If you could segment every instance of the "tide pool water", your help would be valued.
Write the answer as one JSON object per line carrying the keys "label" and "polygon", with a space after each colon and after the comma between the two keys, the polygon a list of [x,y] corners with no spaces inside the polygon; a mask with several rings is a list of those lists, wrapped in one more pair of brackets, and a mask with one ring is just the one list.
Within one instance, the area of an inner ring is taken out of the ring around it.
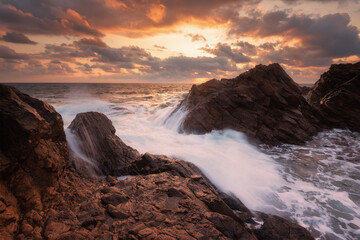
{"label": "tide pool water", "polygon": [[[303,146],[285,145],[274,147],[263,145],[256,147],[250,144],[242,133],[230,130],[216,131],[203,135],[181,134],[177,131],[187,110],[178,111],[169,118],[169,115],[190,89],[191,85],[163,84],[15,84],[21,91],[51,103],[63,117],[65,128],[71,123],[77,113],[91,111],[103,112],[112,120],[117,134],[124,142],[142,153],[162,154],[191,162],[197,165],[217,187],[224,191],[234,193],[248,208],[275,214],[294,220],[306,228],[318,239],[360,239],[360,134],[345,130],[336,129],[320,133]],[[69,143],[76,148],[76,139],[67,132]]]}

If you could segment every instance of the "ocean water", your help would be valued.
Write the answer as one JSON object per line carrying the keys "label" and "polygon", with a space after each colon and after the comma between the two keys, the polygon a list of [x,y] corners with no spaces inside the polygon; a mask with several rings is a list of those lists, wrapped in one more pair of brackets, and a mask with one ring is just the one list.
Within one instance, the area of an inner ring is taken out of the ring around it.
{"label": "ocean water", "polygon": [[[185,110],[169,118],[167,117],[188,92],[192,85],[162,84],[12,84],[20,90],[32,96],[46,101],[54,106],[64,119],[65,129],[79,112],[96,111],[106,114],[113,122],[117,134],[124,142],[143,153],[163,154],[192,162],[202,170],[216,186],[224,191],[233,193],[240,198],[248,208],[275,214],[294,220],[309,230],[316,239],[360,239],[360,133],[336,129],[320,133],[303,146],[285,145],[274,147],[263,145],[256,147],[249,144],[242,133],[230,130],[216,131],[203,135],[179,134],[177,130],[186,112]],[[76,147],[76,139],[70,136],[70,144]]]}

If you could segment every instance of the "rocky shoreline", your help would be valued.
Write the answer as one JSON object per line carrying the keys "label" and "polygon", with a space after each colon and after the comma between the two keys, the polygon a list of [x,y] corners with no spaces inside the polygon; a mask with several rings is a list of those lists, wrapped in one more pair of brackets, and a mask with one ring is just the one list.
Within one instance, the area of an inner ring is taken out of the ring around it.
{"label": "rocky shoreline", "polygon": [[[22,93],[14,88],[0,84],[0,239],[314,239],[307,230],[295,223],[280,217],[258,212],[252,212],[233,195],[219,191],[194,164],[180,160],[147,153],[141,155],[115,135],[115,129],[109,119],[101,113],[91,112],[78,114],[66,131],[77,138],[78,149],[69,149],[61,117],[51,105]],[[213,80],[192,88],[188,95],[175,110],[185,109],[187,114],[181,128],[183,132],[201,133],[228,128],[244,132],[252,141],[275,145],[281,143],[302,143],[321,130],[334,127],[346,127],[359,132],[359,89],[360,63],[333,65],[312,88],[306,101],[300,88],[278,64],[260,65],[234,79]]]}
{"label": "rocky shoreline", "polygon": [[[148,154],[140,155],[137,151],[126,145],[115,134],[115,130],[110,121],[105,115],[94,112],[79,114],[70,126],[70,130],[79,137],[83,151],[89,158],[96,154],[96,162],[90,164],[70,150],[69,155],[61,117],[50,105],[20,92],[14,88],[0,85],[1,152],[0,157],[1,188],[0,195],[0,234],[3,239],[279,239],[313,239],[305,228],[282,218],[261,213],[252,213],[234,196],[219,192],[195,165],[184,161]],[[116,179],[120,175],[133,175],[123,180]],[[263,224],[255,223],[255,218]]]}

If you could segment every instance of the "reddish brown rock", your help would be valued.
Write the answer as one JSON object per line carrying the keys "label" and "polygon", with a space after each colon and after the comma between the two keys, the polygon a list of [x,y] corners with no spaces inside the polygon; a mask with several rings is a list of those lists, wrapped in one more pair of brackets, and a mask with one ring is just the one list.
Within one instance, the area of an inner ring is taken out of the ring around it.
{"label": "reddish brown rock", "polygon": [[311,105],[319,109],[331,126],[336,127],[348,128],[355,131],[360,131],[360,62],[353,64],[333,64],[328,71],[321,75],[320,79],[315,83],[308,95],[308,100]]}
{"label": "reddish brown rock", "polygon": [[179,105],[175,111],[181,110],[185,110],[187,113],[182,123],[180,130],[187,133],[194,133],[201,134],[216,130],[231,129],[245,133],[251,139],[259,140],[264,143],[275,145],[281,143],[301,143],[308,139],[317,132],[322,129],[321,116],[306,101],[303,96],[300,88],[286,73],[279,64],[272,64],[267,66],[259,65],[233,79],[211,80],[205,83],[198,85],[194,85],[187,96]]}

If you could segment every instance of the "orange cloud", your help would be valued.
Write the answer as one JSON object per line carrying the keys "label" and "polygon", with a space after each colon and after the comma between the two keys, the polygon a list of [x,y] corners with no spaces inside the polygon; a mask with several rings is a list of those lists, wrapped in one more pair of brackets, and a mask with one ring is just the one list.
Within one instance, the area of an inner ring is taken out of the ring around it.
{"label": "orange cloud", "polygon": [[154,22],[157,23],[161,22],[164,18],[166,14],[166,7],[162,4],[152,4],[149,11],[147,12],[146,16]]}

